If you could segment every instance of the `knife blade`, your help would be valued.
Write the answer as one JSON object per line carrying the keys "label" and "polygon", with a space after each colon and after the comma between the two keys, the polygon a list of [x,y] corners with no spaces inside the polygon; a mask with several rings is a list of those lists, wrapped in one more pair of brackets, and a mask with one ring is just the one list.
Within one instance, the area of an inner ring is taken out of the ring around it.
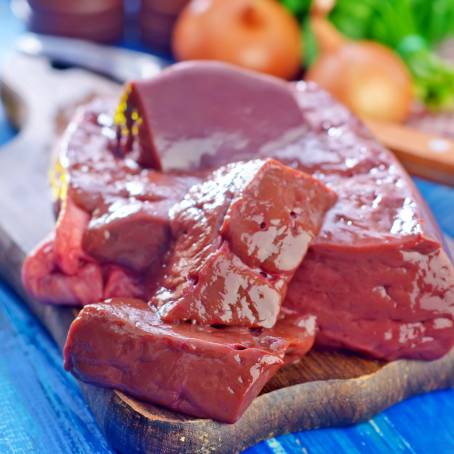
{"label": "knife blade", "polygon": [[16,43],[16,49],[29,56],[43,56],[55,62],[87,69],[107,77],[118,82],[123,83],[129,80],[147,78],[155,76],[166,66],[170,64],[169,60],[137,51],[101,45],[77,39],[27,33],[18,39]]}

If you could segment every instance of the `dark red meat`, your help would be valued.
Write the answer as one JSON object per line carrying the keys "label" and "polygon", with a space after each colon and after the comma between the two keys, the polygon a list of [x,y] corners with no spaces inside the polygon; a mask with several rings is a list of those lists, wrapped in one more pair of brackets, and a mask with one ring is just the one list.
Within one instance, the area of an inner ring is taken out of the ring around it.
{"label": "dark red meat", "polygon": [[290,90],[284,89],[285,85],[274,78],[238,70],[226,65],[214,63],[182,63],[166,71],[160,76],[151,80],[132,82],[127,86],[121,108],[117,116],[127,150],[132,149],[135,139],[140,143],[141,162],[150,167],[166,170],[173,169],[189,170],[202,167],[217,168],[222,164],[226,164],[244,156],[245,160],[260,156],[271,157],[270,152],[266,155],[260,152],[265,148],[272,149],[280,148],[280,142],[300,129],[303,118],[302,113]]}
{"label": "dark red meat", "polygon": [[[67,367],[83,380],[123,389],[137,396],[189,413],[233,422],[284,360],[299,358],[308,346],[295,340],[292,320],[279,321],[273,328],[228,327],[223,329],[184,323],[172,325],[168,320],[192,319],[200,323],[273,324],[287,286],[289,290],[281,312],[317,316],[317,341],[321,346],[342,347],[384,359],[406,357],[432,359],[447,353],[454,345],[454,271],[438,229],[408,176],[391,154],[378,144],[356,118],[313,85],[302,83],[292,85],[216,63],[178,64],[153,81],[130,84],[116,117],[120,127],[119,141],[106,108],[95,105],[82,112],[67,132],[56,167],[54,187],[61,204],[56,235],[29,257],[24,266],[24,281],[31,294],[44,301],[64,304],[96,302],[113,295],[146,299],[158,292],[151,303],[118,300],[86,307],[72,327],[66,350]],[[307,171],[339,195],[289,285],[288,281],[305,252],[305,240],[281,261],[274,246],[286,244],[286,237],[270,235],[275,218],[295,238],[295,228],[316,235],[323,214],[332,199],[320,183],[295,171]],[[292,170],[267,160],[280,177],[260,173],[260,166],[269,156],[296,170]],[[261,290],[269,305],[251,301],[251,290]],[[244,362],[235,363],[236,354],[244,355]],[[301,195],[293,183],[301,179]],[[225,310],[233,300],[232,313]],[[273,357],[269,364],[262,358]]]}
{"label": "dark red meat", "polygon": [[32,296],[45,303],[81,305],[116,296],[145,297],[152,282],[152,275],[160,269],[162,258],[170,243],[171,238],[169,210],[173,205],[181,200],[187,191],[200,178],[193,176],[168,175],[141,169],[132,155],[125,159],[116,155],[112,140],[115,136],[110,117],[104,112],[110,104],[96,102],[88,108],[80,111],[64,136],[52,173],[52,186],[60,207],[55,234],[52,238],[41,245],[26,259],[23,270],[23,281]]}
{"label": "dark red meat", "polygon": [[244,328],[226,328],[220,329],[189,324],[171,325],[162,322],[157,313],[140,300],[116,300],[86,306],[72,324],[65,347],[65,367],[82,380],[123,390],[141,399],[169,407],[177,411],[204,418],[212,418],[220,421],[235,422],[259,393],[267,381],[284,363],[285,353],[302,355],[310,349],[313,343],[315,322],[312,317],[308,317],[279,321],[275,328],[258,332]]}
{"label": "dark red meat", "polygon": [[152,299],[152,303],[159,307],[162,318],[167,322],[190,320],[206,325],[219,324],[238,326],[260,326],[270,328],[275,324],[288,284],[306,252],[310,241],[319,231],[325,211],[335,202],[335,195],[311,176],[291,169],[273,160],[257,160],[222,167],[204,180],[201,184],[193,186],[181,203],[172,208],[172,227],[176,241],[167,258],[157,294]]}
{"label": "dark red meat", "polygon": [[[205,179],[173,210],[172,229],[176,243],[166,261],[164,278],[155,282],[154,276],[160,272],[162,258],[170,245],[171,235],[169,211],[201,177],[169,175],[139,168],[133,152],[125,157],[116,150],[109,118],[101,112],[96,104],[88,110],[82,111],[65,136],[54,170],[54,188],[61,201],[55,237],[52,271],[46,263],[39,266],[44,254],[34,254],[27,260],[34,262],[26,276],[35,297],[45,302],[57,302],[57,296],[38,290],[50,272],[59,286],[76,282],[82,269],[91,262],[98,267],[98,283],[91,300],[88,291],[81,295],[69,290],[64,304],[86,304],[111,296],[151,297],[155,287],[162,287],[153,303],[162,307],[161,314],[167,322],[191,319],[204,324],[222,324],[272,327],[275,323],[288,283],[306,252],[309,241],[318,233],[326,209],[334,202],[335,195],[315,179],[270,160],[234,164]],[[237,286],[233,291],[228,288],[232,285]]]}
{"label": "dark red meat", "polygon": [[93,260],[80,260],[76,272],[68,275],[59,268],[56,252],[56,243],[53,233],[41,243],[27,256],[22,269],[22,278],[25,288],[32,297],[44,303],[66,305],[84,305],[107,298],[120,296],[145,297],[144,283],[142,279],[125,269],[111,265],[101,266]]}
{"label": "dark red meat", "polygon": [[307,138],[315,148],[327,150],[315,156],[306,146],[301,149],[300,167],[315,174],[339,195],[338,202],[328,214],[323,227],[290,286],[286,305],[296,310],[309,311],[316,310],[320,330],[319,343],[326,346],[347,348],[390,360],[400,357],[432,359],[447,353],[454,345],[454,268],[446,252],[441,234],[431,214],[411,180],[392,154],[376,143],[365,128],[346,110],[334,104],[331,98],[311,85],[301,85],[295,92],[311,132]]}
{"label": "dark red meat", "polygon": [[117,263],[138,272],[146,270],[156,262],[160,265],[160,259],[167,249],[170,241],[170,230],[168,220],[169,205],[168,201],[157,203],[137,202],[120,199],[108,207],[105,212],[93,216],[83,234],[83,248],[90,256],[103,263]]}
{"label": "dark red meat", "polygon": [[[132,84],[141,103],[133,103],[146,118],[147,129],[142,148],[151,163],[158,167],[159,160],[164,171],[214,168],[236,160],[273,157],[290,166],[309,172],[324,182],[338,194],[337,204],[329,211],[323,227],[290,285],[286,305],[297,311],[311,311],[319,316],[320,334],[317,340],[319,344],[352,349],[388,359],[397,357],[434,358],[445,354],[454,345],[454,269],[444,249],[441,235],[428,209],[408,176],[394,157],[374,140],[368,131],[353,115],[314,85],[301,82],[293,85],[217,63],[185,63],[171,68],[153,81]],[[409,329],[411,323],[421,323],[420,329]],[[377,329],[388,322],[393,329]]]}
{"label": "dark red meat", "polygon": [[24,263],[22,270],[22,278],[25,288],[32,297],[42,302],[56,304],[86,304],[103,298],[103,278],[101,268],[95,263],[80,264],[76,274],[70,275],[63,274],[57,267],[55,253],[55,244],[53,236],[45,240],[33,251],[29,254]]}

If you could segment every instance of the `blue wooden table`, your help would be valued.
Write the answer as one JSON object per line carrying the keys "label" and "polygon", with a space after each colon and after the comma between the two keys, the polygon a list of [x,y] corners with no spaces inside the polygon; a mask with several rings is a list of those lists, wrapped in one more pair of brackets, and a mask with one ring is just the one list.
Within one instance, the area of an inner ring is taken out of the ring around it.
{"label": "blue wooden table", "polygon": [[[85,403],[75,380],[63,370],[61,355],[43,327],[33,318],[19,298],[15,295],[0,280],[0,454],[39,453],[69,454],[80,453],[107,453],[112,452],[99,430],[89,409]],[[393,407],[365,423],[346,428],[327,429],[291,434],[263,442],[247,450],[248,454],[277,453],[390,453],[454,453],[454,389],[416,397]],[[417,184],[434,212],[444,232],[454,237],[454,189],[417,179]],[[22,25],[10,14],[6,0],[0,0],[0,63],[12,48],[15,39],[22,30]],[[14,130],[8,125],[0,106],[0,145],[13,138]]]}

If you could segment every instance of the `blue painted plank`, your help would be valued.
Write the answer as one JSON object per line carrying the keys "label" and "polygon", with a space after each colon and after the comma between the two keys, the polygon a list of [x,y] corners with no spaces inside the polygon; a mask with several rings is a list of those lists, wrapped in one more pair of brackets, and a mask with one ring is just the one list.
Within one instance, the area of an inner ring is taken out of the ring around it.
{"label": "blue painted plank", "polygon": [[321,429],[308,432],[301,432],[287,435],[263,442],[245,451],[245,454],[258,454],[271,453],[275,454],[308,452],[316,454],[329,453],[365,453],[371,454],[396,453],[408,454],[419,453],[454,453],[454,390],[436,392],[415,397],[392,407],[367,422],[344,428]]}
{"label": "blue painted plank", "polygon": [[9,0],[0,0],[0,63],[1,65],[8,53],[12,51],[15,41],[19,35],[24,29],[24,25],[14,17],[9,6]]}
{"label": "blue painted plank", "polygon": [[7,120],[2,104],[0,102],[0,147],[5,144],[13,138],[16,133],[16,130],[12,126]]}
{"label": "blue painted plank", "polygon": [[76,382],[63,368],[61,353],[43,328],[15,296],[4,285],[0,286],[0,454],[37,453],[109,453],[109,448],[83,398]]}
{"label": "blue painted plank", "polygon": [[454,238],[454,188],[432,182],[418,178],[414,178],[415,183],[431,209],[435,217],[443,232]]}

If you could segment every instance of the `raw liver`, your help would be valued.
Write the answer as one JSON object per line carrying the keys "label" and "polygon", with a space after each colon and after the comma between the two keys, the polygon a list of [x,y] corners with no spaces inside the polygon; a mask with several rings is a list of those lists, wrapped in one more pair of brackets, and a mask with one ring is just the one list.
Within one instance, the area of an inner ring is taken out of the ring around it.
{"label": "raw liver", "polygon": [[23,269],[23,281],[29,292],[37,299],[45,303],[78,305],[96,302],[104,298],[118,296],[145,297],[152,274],[160,270],[162,258],[171,240],[169,209],[182,198],[190,187],[200,179],[195,176],[169,175],[142,169],[131,156],[126,159],[115,154],[114,142],[115,134],[110,118],[105,112],[111,107],[109,103],[96,101],[88,107],[80,109],[61,141],[57,158],[52,171],[52,187],[59,210],[55,234],[39,246],[27,257]]}
{"label": "raw liver", "polygon": [[[166,251],[171,239],[169,209],[183,198],[189,188],[200,179],[195,176],[169,175],[154,171],[141,169],[132,155],[127,158],[116,154],[115,145],[115,133],[109,116],[105,115],[106,104],[96,102],[87,108],[80,110],[76,119],[70,127],[60,146],[54,179],[55,192],[63,199],[67,199],[89,214],[89,219],[83,231],[81,246],[83,252],[102,264],[117,264],[135,272],[142,272],[161,265],[161,258]],[[60,229],[57,223],[57,236]]]}
{"label": "raw liver", "polygon": [[180,200],[192,185],[199,181],[198,175],[185,175],[165,174],[144,169],[137,163],[137,155],[132,153],[125,157],[116,148],[116,132],[111,113],[115,109],[112,100],[93,100],[86,106],[79,109],[59,143],[57,158],[51,173],[51,179],[54,197],[64,199],[68,194],[80,208],[92,214],[103,209],[109,204],[115,202],[118,198],[150,203],[164,201],[170,199]]}
{"label": "raw liver", "polygon": [[26,289],[31,296],[42,303],[62,305],[84,305],[107,298],[120,296],[143,297],[145,293],[143,279],[123,268],[111,265],[100,265],[91,259],[79,260],[78,267],[73,274],[67,274],[59,268],[56,254],[55,239],[52,233],[27,256],[22,269],[22,280]]}
{"label": "raw liver", "polygon": [[58,270],[56,266],[54,240],[52,235],[40,244],[27,256],[22,269],[22,279],[27,292],[34,298],[44,303],[68,305],[77,304],[86,304],[93,301],[102,299],[103,295],[103,281],[102,272],[99,266],[95,263],[89,264],[81,264],[76,274],[70,275],[66,275]]}
{"label": "raw liver", "polygon": [[[84,304],[114,296],[148,298],[172,266],[172,248],[164,269],[160,265],[171,233],[177,239],[175,259],[194,258],[193,250],[211,253],[204,273],[179,266],[184,283],[188,276],[196,285],[191,297],[214,276],[228,290],[235,289],[218,270],[225,267],[229,273],[273,284],[279,294],[283,275],[290,278],[301,256],[284,268],[272,257],[248,250],[243,233],[257,233],[262,221],[252,217],[262,213],[285,220],[299,214],[294,207],[297,192],[272,183],[277,194],[261,193],[259,200],[270,196],[270,207],[250,204],[244,186],[239,199],[230,183],[226,186],[207,174],[216,168],[219,175],[230,175],[231,180],[243,187],[251,162],[219,168],[233,161],[274,158],[291,167],[313,174],[339,195],[291,282],[280,316],[291,313],[272,328],[212,327],[183,323],[171,324],[161,319],[170,315],[140,300],[124,299],[86,305],[71,328],[65,349],[66,367],[82,380],[121,389],[141,398],[190,414],[231,422],[238,418],[274,372],[286,362],[298,359],[311,347],[317,317],[317,341],[321,346],[342,347],[384,359],[407,357],[433,359],[449,351],[454,343],[454,271],[435,223],[408,176],[390,153],[378,145],[359,121],[315,86],[302,83],[291,85],[215,63],[178,65],[153,81],[132,85],[126,95],[119,140],[104,106],[86,109],[66,134],[54,176],[54,190],[61,203],[56,234],[25,261],[23,278],[30,293],[42,301],[64,304]],[[324,210],[331,204],[325,190],[325,204],[319,192],[312,197],[322,205],[302,204],[299,208],[309,210],[304,228],[316,234]],[[204,319],[200,304],[190,317],[178,315],[175,319],[200,317],[199,322],[211,323],[220,320]],[[266,327],[275,321],[278,306],[274,303],[272,314],[264,317]],[[148,129],[127,120],[128,115],[144,119]],[[323,187],[306,176],[300,177],[312,187]],[[235,314],[227,320],[241,325],[242,319]],[[209,304],[218,303],[220,298],[209,296]],[[282,181],[286,181],[285,174],[302,175],[286,169]],[[158,236],[154,239],[147,237],[146,231]]]}
{"label": "raw liver", "polygon": [[[110,117],[104,107],[90,113],[70,129],[68,153],[80,156],[81,160],[71,174],[70,197],[82,209],[90,213],[107,198],[138,196],[130,187],[117,181],[144,181],[141,177],[147,172],[137,164],[143,159],[167,171],[207,171],[233,161],[272,157],[319,178],[338,194],[338,201],[328,213],[322,228],[290,285],[285,306],[302,313],[312,312],[318,316],[320,329],[317,342],[324,346],[344,347],[386,359],[409,357],[431,359],[441,356],[452,347],[454,340],[454,274],[452,265],[443,247],[442,237],[428,210],[408,176],[393,156],[373,139],[364,126],[345,109],[313,85],[301,82],[292,86],[265,76],[259,76],[216,63],[186,64],[175,66],[150,83],[152,89],[141,87],[157,114],[150,121],[153,146],[140,150],[134,143],[123,157],[123,147],[113,147],[110,154],[105,152],[111,145],[113,131]],[[109,288],[115,288],[114,279],[109,279]],[[90,163],[85,168],[82,159]],[[63,183],[59,192],[65,192]]]}
{"label": "raw liver", "polygon": [[313,343],[315,323],[311,317],[280,321],[274,329],[255,332],[245,328],[226,328],[220,329],[189,324],[169,325],[162,322],[157,313],[140,300],[117,300],[85,306],[71,326],[65,348],[65,368],[84,381],[123,390],[141,399],[166,406],[181,412],[204,418],[212,418],[220,421],[235,422],[258,394],[268,380],[284,363],[285,353],[302,355],[310,349]]}
{"label": "raw liver", "polygon": [[167,216],[171,206],[167,200],[162,203],[147,203],[120,199],[108,207],[104,213],[92,217],[83,236],[83,249],[92,257],[101,262],[116,263],[138,272],[144,271],[157,262],[160,266],[160,259],[167,249],[170,241],[170,230]]}
{"label": "raw liver", "polygon": [[205,325],[221,324],[235,326],[272,327],[275,323],[290,280],[305,255],[310,242],[320,229],[325,212],[335,202],[335,194],[311,176],[289,168],[274,160],[253,160],[245,163],[241,162],[220,168],[198,185],[193,186],[183,200],[172,209],[172,228],[176,241],[169,254],[164,266],[164,275],[152,303],[160,308],[161,317],[167,322],[173,322],[190,320]]}
{"label": "raw liver", "polygon": [[[166,322],[190,319],[207,324],[227,324],[270,327],[274,325],[290,279],[306,252],[308,243],[319,230],[324,213],[334,201],[335,195],[312,177],[288,168],[273,160],[238,163],[216,173],[217,177],[205,179],[180,205],[180,211],[170,223],[169,211],[202,176],[164,174],[140,167],[133,152],[125,156],[115,146],[115,136],[109,117],[102,113],[106,106],[96,102],[86,109],[81,109],[62,140],[53,173],[53,188],[60,206],[54,240],[43,245],[27,259],[24,268],[24,281],[34,297],[44,302],[67,304],[88,304],[113,296],[150,297],[158,284],[167,286],[167,294],[182,280],[184,288],[170,296],[174,301],[162,308]],[[221,275],[213,285],[207,285],[210,271],[220,267],[229,268],[229,277],[246,282],[248,287],[241,295],[233,296],[228,306],[219,287],[227,279]],[[162,259],[170,245],[172,233],[177,242],[167,263],[165,281],[156,283],[154,277],[161,272]],[[267,235],[269,241],[265,245],[252,244],[256,234]],[[92,294],[85,282],[87,270],[91,271]],[[195,273],[201,274],[198,287],[192,284]],[[258,220],[244,219],[244,210]],[[187,260],[199,262],[188,268]],[[196,211],[199,203],[205,203],[205,208]],[[265,220],[271,225],[261,226]],[[248,254],[248,247],[255,249]]]}
{"label": "raw liver", "polygon": [[230,66],[214,63],[181,63],[163,72],[160,77],[151,80],[131,82],[126,88],[118,117],[125,143],[131,148],[135,140],[141,144],[141,162],[156,169],[189,170],[199,168],[217,168],[234,160],[246,160],[263,155],[262,148],[276,142],[276,147],[280,147],[279,142],[284,136],[301,127],[303,117],[291,91],[285,88],[283,83],[274,78],[238,70]]}
{"label": "raw liver", "polygon": [[[444,355],[454,345],[454,272],[452,264],[444,249],[442,237],[429,211],[409,177],[391,153],[378,144],[359,120],[314,85],[301,82],[292,85],[217,63],[186,63],[176,65],[151,82],[135,85],[136,94],[146,96],[146,103],[138,105],[140,111],[149,116],[150,127],[146,134],[152,145],[142,151],[149,154],[144,160],[166,171],[215,168],[232,161],[269,157],[317,176],[339,195],[338,202],[328,213],[322,229],[289,287],[286,306],[302,312],[311,311],[319,316],[320,332],[316,342],[324,346],[344,347],[382,358],[409,357],[431,359]],[[421,323],[419,329],[413,329],[411,323]]]}
{"label": "raw liver", "polygon": [[[442,236],[428,208],[409,177],[394,157],[374,140],[364,126],[345,109],[338,105],[327,95],[312,85],[296,86],[296,95],[307,125],[306,141],[300,149],[299,167],[316,175],[339,194],[338,202],[327,215],[323,228],[290,285],[286,305],[295,309],[306,311],[317,310],[320,333],[318,343],[325,346],[343,347],[389,360],[401,357],[421,359],[432,359],[447,353],[454,345],[454,268],[444,248]],[[314,155],[313,148],[321,151]]]}

